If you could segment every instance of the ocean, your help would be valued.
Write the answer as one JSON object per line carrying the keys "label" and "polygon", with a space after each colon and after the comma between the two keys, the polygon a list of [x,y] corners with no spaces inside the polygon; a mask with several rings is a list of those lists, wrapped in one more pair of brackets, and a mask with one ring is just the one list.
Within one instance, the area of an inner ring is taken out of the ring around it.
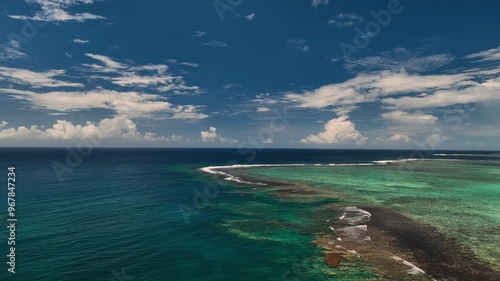
{"label": "ocean", "polygon": [[[324,255],[330,226],[337,228],[339,218],[346,207],[372,208],[374,221],[391,212],[433,229],[447,241],[452,240],[465,254],[498,274],[500,255],[500,158],[499,152],[449,151],[422,152],[389,150],[350,150],[274,149],[252,150],[222,149],[95,149],[82,154],[63,148],[0,148],[1,181],[6,183],[0,192],[0,218],[5,226],[0,228],[0,248],[4,268],[0,272],[0,280],[296,280],[394,280],[391,270],[379,265],[386,260],[374,254],[377,230],[392,229],[380,222],[374,228],[371,243],[351,244],[363,256],[343,254],[339,267],[326,265]],[[401,248],[400,257],[426,274],[410,274],[412,267],[404,265],[410,270],[401,280],[429,280],[433,276],[447,277],[456,274],[426,264],[426,256],[400,240],[389,245]],[[8,272],[9,239],[7,195],[8,167],[15,167],[16,181],[15,209],[16,215],[15,274]],[[218,175],[201,171],[202,167],[258,164],[276,164],[276,166],[239,169],[237,175]],[[283,164],[305,164],[301,166],[283,166]],[[391,256],[395,264],[401,262]],[[343,237],[349,234],[336,232]]]}

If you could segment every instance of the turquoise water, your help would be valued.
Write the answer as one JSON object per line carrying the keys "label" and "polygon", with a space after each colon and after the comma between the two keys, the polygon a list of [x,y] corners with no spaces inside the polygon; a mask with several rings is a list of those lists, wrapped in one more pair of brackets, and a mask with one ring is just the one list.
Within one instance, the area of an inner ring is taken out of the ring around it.
{"label": "turquoise water", "polygon": [[[374,160],[395,159],[410,152],[364,151],[329,151],[291,150],[259,151],[259,157],[252,162],[235,150],[96,150],[59,183],[51,168],[52,161],[64,161],[67,153],[64,149],[0,149],[0,167],[15,165],[17,174],[17,214],[18,218],[16,251],[17,275],[8,275],[6,264],[0,271],[0,280],[197,280],[333,280],[386,280],[377,276],[377,267],[354,257],[344,260],[337,269],[325,265],[323,250],[313,242],[325,228],[324,206],[362,203],[388,206],[454,235],[463,235],[463,241],[484,259],[498,264],[498,249],[492,243],[498,244],[498,205],[498,181],[499,177],[498,162],[432,162],[418,167],[414,173],[400,173],[395,166],[356,167],[308,167],[251,169],[246,172],[307,183],[316,194],[281,194],[272,186],[264,188],[223,181],[218,193],[208,198],[190,215],[188,224],[179,208],[182,204],[192,207],[198,191],[203,193],[207,183],[220,183],[218,178],[200,171],[201,166],[226,165],[231,160],[242,164],[265,163],[316,163],[369,162]],[[3,256],[7,255],[6,228],[0,227],[0,250]],[[6,210],[6,201],[1,199],[0,210]],[[0,191],[1,198],[6,198],[6,188]],[[5,212],[1,211],[0,220],[5,222]],[[0,180],[7,176],[0,173]]]}
{"label": "turquoise water", "polygon": [[247,170],[246,173],[301,182],[311,184],[320,189],[338,195],[338,204],[353,205],[370,205],[387,207],[423,223],[436,227],[439,231],[456,239],[480,258],[499,268],[500,262],[500,207],[500,161],[424,161],[376,166],[277,167],[261,169],[257,168]]}

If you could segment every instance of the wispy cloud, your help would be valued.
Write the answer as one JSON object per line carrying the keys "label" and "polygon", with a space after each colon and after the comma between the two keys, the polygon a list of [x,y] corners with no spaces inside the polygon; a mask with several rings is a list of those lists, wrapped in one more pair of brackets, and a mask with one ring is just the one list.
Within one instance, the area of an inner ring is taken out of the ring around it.
{"label": "wispy cloud", "polygon": [[86,91],[51,91],[42,93],[38,92],[2,88],[0,92],[21,100],[29,101],[35,108],[38,108],[60,112],[68,112],[95,109],[107,109],[115,111],[118,114],[124,114],[131,117],[136,117],[148,118],[160,113],[167,115],[166,118],[173,119],[203,119],[209,116],[198,112],[199,107],[192,105],[174,105],[166,101],[165,98],[159,95],[136,92],[123,92],[112,90],[99,89]]}
{"label": "wispy cloud", "polygon": [[360,23],[364,22],[364,17],[353,14],[338,14],[328,21],[328,25],[333,25],[337,27],[351,27]]}
{"label": "wispy cloud", "polygon": [[33,16],[19,15],[9,15],[10,18],[24,20],[30,20],[50,22],[83,22],[87,20],[92,20],[105,19],[105,17],[89,13],[79,13],[71,14],[70,12],[66,11],[73,6],[78,5],[85,5],[92,4],[100,0],[25,0],[26,3],[38,5],[42,10],[37,12]]}
{"label": "wispy cloud", "polygon": [[307,44],[306,40],[304,39],[287,39],[287,42],[288,44],[293,46],[299,50],[303,52],[307,52],[311,49],[310,48]]}
{"label": "wispy cloud", "polygon": [[466,58],[471,59],[475,59],[478,61],[483,61],[481,62],[488,61],[499,61],[500,59],[500,45],[499,47],[483,51],[477,53],[471,54],[465,57]]}
{"label": "wispy cloud", "polygon": [[406,112],[399,110],[385,113],[381,115],[383,119],[398,123],[409,124],[433,124],[437,122],[438,118],[432,115],[419,112],[412,113]]}
{"label": "wispy cloud", "polygon": [[7,44],[3,45],[0,46],[0,61],[14,60],[27,58],[28,56],[27,54],[21,51],[21,47],[19,42],[11,39]]}
{"label": "wispy cloud", "polygon": [[185,62],[179,61],[175,59],[168,59],[167,62],[169,62],[169,63],[178,65],[194,67],[196,68],[200,66],[199,64],[190,62]]}
{"label": "wispy cloud", "polygon": [[73,42],[73,43],[78,44],[86,44],[90,42],[89,40],[85,40],[77,38],[78,39],[74,39]]}
{"label": "wispy cloud", "polygon": [[222,41],[214,40],[207,42],[203,44],[203,46],[218,47],[216,48],[227,47],[228,45],[228,44]]}
{"label": "wispy cloud", "polygon": [[456,58],[449,54],[443,53],[423,56],[404,48],[398,48],[391,51],[384,52],[377,56],[366,57],[350,61],[343,66],[350,70],[365,71],[383,70],[400,71],[419,72],[432,71],[450,63]]}
{"label": "wispy cloud", "polygon": [[[197,86],[187,86],[182,76],[172,74],[168,72],[168,66],[163,64],[132,65],[118,62],[110,57],[102,55],[87,53],[86,55],[91,58],[100,62],[102,64],[83,64],[87,71],[97,73],[90,78],[105,80],[117,85],[124,87],[140,87],[144,88],[157,87],[156,90],[162,92],[171,92],[175,94],[201,94],[203,91]],[[189,63],[184,63],[193,66],[195,66]]]}
{"label": "wispy cloud", "polygon": [[83,87],[83,84],[79,83],[69,82],[63,81],[54,77],[60,77],[65,76],[66,70],[51,70],[43,72],[37,72],[29,70],[17,68],[4,67],[0,67],[0,80],[6,81],[17,84],[22,85],[30,86],[34,88],[38,88],[47,87],[51,88],[60,87]]}
{"label": "wispy cloud", "polygon": [[206,35],[207,33],[203,31],[194,31],[193,36],[194,37],[202,37]]}
{"label": "wispy cloud", "polygon": [[256,13],[252,13],[244,17],[249,21],[253,21],[254,20],[256,15],[254,14]]}
{"label": "wispy cloud", "polygon": [[326,6],[328,5],[330,0],[311,0],[311,4],[313,8],[314,6],[315,8],[321,5]]}

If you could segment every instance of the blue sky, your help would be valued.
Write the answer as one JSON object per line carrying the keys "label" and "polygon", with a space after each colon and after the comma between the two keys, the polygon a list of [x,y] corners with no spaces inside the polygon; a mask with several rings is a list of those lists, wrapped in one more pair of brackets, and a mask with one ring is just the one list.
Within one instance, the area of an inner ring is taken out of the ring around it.
{"label": "blue sky", "polygon": [[500,149],[500,48],[499,1],[440,1],[394,0],[366,1],[342,0],[252,1],[248,0],[180,1],[55,0],[0,1],[0,146],[57,146],[74,145],[97,136],[102,146],[276,147],[476,149]]}

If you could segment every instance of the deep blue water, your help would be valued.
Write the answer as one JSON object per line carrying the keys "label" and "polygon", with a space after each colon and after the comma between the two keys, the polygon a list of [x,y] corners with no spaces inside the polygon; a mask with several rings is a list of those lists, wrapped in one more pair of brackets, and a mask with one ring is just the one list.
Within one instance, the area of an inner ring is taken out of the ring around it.
{"label": "deep blue water", "polygon": [[[284,244],[238,238],[217,226],[219,222],[237,216],[226,209],[212,207],[227,202],[237,206],[239,202],[254,200],[229,191],[232,185],[226,182],[220,192],[212,197],[186,221],[179,209],[180,203],[191,207],[197,191],[202,192],[207,183],[214,181],[214,177],[201,173],[198,168],[210,165],[273,163],[346,163],[405,158],[410,157],[411,151],[351,150],[276,150],[242,151],[228,149],[94,149],[88,156],[80,157],[82,161],[63,174],[60,182],[52,166],[55,161],[66,166],[68,151],[63,148],[0,148],[0,182],[6,183],[8,166],[16,166],[16,215],[18,219],[16,230],[16,275],[7,272],[8,237],[7,224],[7,183],[0,190],[0,227],[0,254],[3,258],[0,268],[0,280],[216,280],[280,280],[290,265],[279,260],[293,262],[311,254],[315,250],[306,232],[298,237],[304,241],[304,247],[291,247]],[[278,204],[290,204],[282,208],[301,208],[293,203],[274,202]],[[484,152],[447,152],[434,153],[484,154]],[[122,276],[122,268],[126,273],[129,279]],[[465,154],[453,158],[469,158]]]}

